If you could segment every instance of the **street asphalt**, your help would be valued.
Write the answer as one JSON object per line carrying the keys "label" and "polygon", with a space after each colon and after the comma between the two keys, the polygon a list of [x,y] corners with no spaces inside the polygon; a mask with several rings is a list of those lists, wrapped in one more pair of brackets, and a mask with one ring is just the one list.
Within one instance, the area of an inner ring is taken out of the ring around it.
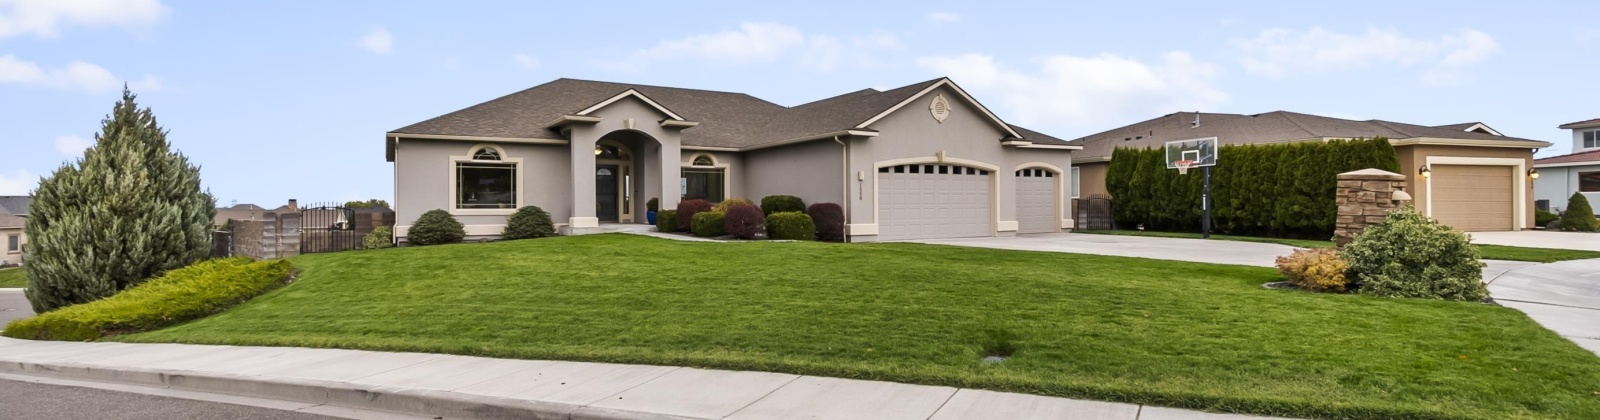
{"label": "street asphalt", "polygon": [[30,305],[21,289],[0,289],[0,328],[12,320],[33,316],[33,312]]}
{"label": "street asphalt", "polygon": [[335,418],[303,413],[237,405],[78,387],[32,383],[0,379],[0,416],[10,420],[37,420],[98,419],[139,420],[214,419],[312,420],[333,419]]}

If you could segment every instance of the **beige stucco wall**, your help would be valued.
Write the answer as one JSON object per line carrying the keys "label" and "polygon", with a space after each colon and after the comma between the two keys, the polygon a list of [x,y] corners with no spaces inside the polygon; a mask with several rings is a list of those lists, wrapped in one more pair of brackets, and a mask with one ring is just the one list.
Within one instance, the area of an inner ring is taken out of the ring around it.
{"label": "beige stucco wall", "polygon": [[[1110,196],[1105,181],[1106,174],[1109,166],[1109,162],[1096,162],[1075,165],[1079,172],[1079,194],[1078,198],[1083,199],[1098,196]],[[1072,217],[1076,217],[1078,209],[1074,201]]]}
{"label": "beige stucco wall", "polygon": [[[518,181],[523,192],[523,205],[536,205],[548,211],[556,223],[564,223],[571,214],[570,169],[568,147],[564,145],[543,145],[401,138],[397,147],[394,165],[396,181],[395,202],[397,236],[404,237],[403,233],[422,213],[436,209],[449,209],[452,204],[449,185],[454,166],[450,159],[453,156],[467,156],[474,147],[483,144],[493,144],[505,150],[505,158],[522,158],[521,168],[522,176]],[[456,215],[457,219],[468,227],[469,236],[493,236],[502,231],[507,215]]]}
{"label": "beige stucco wall", "polygon": [[[1501,158],[1522,161],[1522,174],[1532,167],[1532,149],[1518,148],[1418,145],[1396,146],[1396,151],[1399,157],[1401,173],[1407,176],[1406,191],[1412,195],[1417,209],[1427,215],[1428,210],[1428,193],[1425,180],[1418,174],[1419,168],[1427,162],[1429,157]],[[1533,203],[1535,198],[1533,184],[1524,178],[1520,187],[1524,189],[1523,200],[1525,206],[1523,228],[1531,227],[1534,223]],[[1511,175],[1520,175],[1515,168]]]}
{"label": "beige stucco wall", "polygon": [[744,153],[744,161],[748,163],[748,170],[740,170],[746,185],[747,198],[758,202],[763,197],[771,195],[792,195],[802,198],[808,205],[822,202],[843,203],[843,154],[844,146],[830,139],[751,151]]}
{"label": "beige stucco wall", "polygon": [[19,236],[19,245],[25,247],[28,239],[21,226],[17,227],[0,228],[0,261],[6,262],[6,265],[15,265],[21,263],[22,259],[22,255],[20,251],[14,253],[9,250],[9,236],[14,235]]}

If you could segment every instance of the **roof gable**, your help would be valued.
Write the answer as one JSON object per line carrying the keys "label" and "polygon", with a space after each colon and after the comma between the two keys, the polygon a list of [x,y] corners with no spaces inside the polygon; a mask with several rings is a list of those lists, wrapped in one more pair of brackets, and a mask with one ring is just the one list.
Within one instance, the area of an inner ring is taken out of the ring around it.
{"label": "roof gable", "polygon": [[634,89],[628,89],[628,90],[581,110],[574,114],[580,116],[587,116],[596,111],[629,97],[637,99],[643,102],[658,111],[674,120],[680,121],[684,121],[685,119],[654,100]]}
{"label": "roof gable", "polygon": [[1020,139],[1024,137],[970,95],[948,78],[940,78],[935,82],[871,117],[855,126],[858,129],[866,129],[872,124],[916,100],[925,96],[941,87],[947,86],[961,98],[982,112],[987,118],[991,122],[1014,139]]}

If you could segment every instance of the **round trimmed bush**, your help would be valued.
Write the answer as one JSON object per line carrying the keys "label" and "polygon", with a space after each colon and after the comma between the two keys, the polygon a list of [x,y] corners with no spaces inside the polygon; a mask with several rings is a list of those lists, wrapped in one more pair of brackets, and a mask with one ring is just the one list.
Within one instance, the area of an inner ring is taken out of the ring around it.
{"label": "round trimmed bush", "polygon": [[676,217],[676,231],[688,231],[692,229],[693,218],[697,213],[710,211],[712,207],[707,201],[699,199],[693,199],[680,202],[675,213]]}
{"label": "round trimmed bush", "polygon": [[647,211],[652,211],[659,212],[659,198],[652,198],[647,201]]}
{"label": "round trimmed bush", "polygon": [[754,206],[755,204],[748,199],[738,198],[729,198],[715,205],[712,209],[713,211],[725,213],[730,209],[736,206],[745,205],[749,205]]}
{"label": "round trimmed bush", "polygon": [[845,238],[844,214],[841,206],[834,203],[817,203],[810,206],[806,212],[814,222],[817,240],[829,242],[843,242]]}
{"label": "round trimmed bush", "polygon": [[420,216],[408,231],[407,241],[412,244],[422,246],[428,245],[457,243],[462,242],[465,236],[464,226],[448,212],[436,209],[427,212]]}
{"label": "round trimmed bush", "polygon": [[711,211],[704,212],[696,213],[693,217],[691,231],[693,235],[701,237],[716,237],[726,235],[725,229],[724,214],[719,212]]}
{"label": "round trimmed bush", "polygon": [[394,246],[392,229],[388,227],[377,227],[363,237],[362,241],[363,249],[378,249],[389,248]]}
{"label": "round trimmed bush", "polygon": [[761,209],[764,215],[769,215],[780,212],[803,212],[807,209],[804,201],[798,197],[790,195],[772,195],[762,198],[761,203]]}
{"label": "round trimmed bush", "polygon": [[656,227],[658,232],[670,233],[679,231],[677,225],[676,210],[664,210],[666,211],[661,211],[657,214]]}
{"label": "round trimmed bush", "polygon": [[502,234],[502,239],[511,240],[555,236],[555,229],[549,213],[537,206],[524,206],[516,211],[508,220]]}
{"label": "round trimmed bush", "polygon": [[798,211],[790,211],[773,213],[766,218],[766,227],[769,240],[797,240],[808,241],[815,240],[816,234],[816,227],[811,217]]}
{"label": "round trimmed bush", "polygon": [[1391,212],[1382,224],[1369,227],[1344,249],[1343,256],[1356,280],[1359,293],[1385,297],[1403,297],[1474,301],[1484,299],[1488,293],[1482,281],[1482,265],[1477,249],[1470,244],[1468,236],[1421,214],[1408,206]]}
{"label": "round trimmed bush", "polygon": [[1570,198],[1566,208],[1559,218],[1561,231],[1593,232],[1600,229],[1600,221],[1595,217],[1594,212],[1586,196],[1579,192],[1575,192]]}
{"label": "round trimmed bush", "polygon": [[762,210],[753,205],[736,205],[728,209],[724,217],[725,231],[741,239],[758,239],[766,236],[765,221]]}

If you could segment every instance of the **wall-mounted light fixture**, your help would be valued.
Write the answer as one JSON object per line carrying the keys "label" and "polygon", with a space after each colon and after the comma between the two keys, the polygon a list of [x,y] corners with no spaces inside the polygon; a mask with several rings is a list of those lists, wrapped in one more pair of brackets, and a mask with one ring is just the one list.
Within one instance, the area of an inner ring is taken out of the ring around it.
{"label": "wall-mounted light fixture", "polygon": [[594,150],[594,154],[597,156],[603,154],[604,149],[600,146],[596,146]]}
{"label": "wall-mounted light fixture", "polygon": [[1536,170],[1538,169],[1530,169],[1528,175],[1530,179],[1535,180],[1540,179],[1538,178],[1542,175]]}
{"label": "wall-mounted light fixture", "polygon": [[1419,175],[1426,179],[1427,178],[1431,177],[1431,169],[1426,165],[1424,165],[1419,168]]}

